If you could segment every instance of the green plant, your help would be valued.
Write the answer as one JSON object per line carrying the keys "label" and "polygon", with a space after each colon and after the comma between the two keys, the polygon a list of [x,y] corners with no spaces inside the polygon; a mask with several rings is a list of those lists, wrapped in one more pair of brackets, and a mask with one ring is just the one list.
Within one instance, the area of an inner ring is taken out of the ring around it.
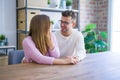
{"label": "green plant", "polygon": [[1,34],[0,37],[0,41],[6,40],[4,39],[6,38],[4,34]]}
{"label": "green plant", "polygon": [[107,37],[107,32],[103,31],[100,31],[96,29],[96,24],[88,24],[85,29],[86,30],[82,31],[83,35],[84,35],[85,47],[87,51],[87,53],[93,53],[107,51],[107,47],[108,45],[106,41]]}
{"label": "green plant", "polygon": [[48,5],[50,4],[50,0],[47,1]]}
{"label": "green plant", "polygon": [[52,19],[50,22],[53,26],[54,22]]}
{"label": "green plant", "polygon": [[66,0],[66,6],[71,6],[72,4],[72,0]]}

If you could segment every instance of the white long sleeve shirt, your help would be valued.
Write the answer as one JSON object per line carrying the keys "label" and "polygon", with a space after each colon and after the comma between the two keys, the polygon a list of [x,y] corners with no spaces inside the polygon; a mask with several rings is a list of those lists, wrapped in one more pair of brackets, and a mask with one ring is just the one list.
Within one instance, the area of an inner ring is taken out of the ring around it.
{"label": "white long sleeve shirt", "polygon": [[84,39],[82,33],[76,30],[73,30],[71,35],[67,37],[63,36],[60,31],[59,29],[58,31],[54,32],[55,35],[57,40],[60,52],[60,57],[62,58],[63,57],[70,56],[74,55],[72,56],[78,56],[79,58],[79,60],[81,60],[85,58],[86,54],[85,46],[84,43]]}

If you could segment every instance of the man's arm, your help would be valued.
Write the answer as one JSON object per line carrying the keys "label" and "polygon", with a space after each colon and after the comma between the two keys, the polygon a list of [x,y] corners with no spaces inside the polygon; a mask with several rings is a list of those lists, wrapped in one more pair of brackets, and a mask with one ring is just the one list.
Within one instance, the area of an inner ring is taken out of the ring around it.
{"label": "man's arm", "polygon": [[83,60],[86,56],[85,44],[84,43],[84,38],[81,32],[78,33],[80,34],[78,34],[75,48],[73,55],[74,56],[78,56],[79,61],[80,60]]}

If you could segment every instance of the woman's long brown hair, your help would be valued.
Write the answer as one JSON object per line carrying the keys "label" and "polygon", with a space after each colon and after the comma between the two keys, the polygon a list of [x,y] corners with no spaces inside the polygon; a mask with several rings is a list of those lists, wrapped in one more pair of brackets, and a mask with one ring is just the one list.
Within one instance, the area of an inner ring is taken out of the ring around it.
{"label": "woman's long brown hair", "polygon": [[37,15],[33,17],[31,21],[30,26],[29,36],[31,36],[36,46],[40,52],[44,55],[48,52],[47,40],[49,39],[46,39],[48,33],[50,28],[50,20],[48,16],[46,15]]}

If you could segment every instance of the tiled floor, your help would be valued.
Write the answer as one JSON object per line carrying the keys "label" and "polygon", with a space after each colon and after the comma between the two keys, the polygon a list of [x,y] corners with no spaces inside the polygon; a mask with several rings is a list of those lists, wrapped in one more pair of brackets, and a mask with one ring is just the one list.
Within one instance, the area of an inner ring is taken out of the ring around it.
{"label": "tiled floor", "polygon": [[0,56],[0,66],[3,66],[8,65],[8,56]]}

